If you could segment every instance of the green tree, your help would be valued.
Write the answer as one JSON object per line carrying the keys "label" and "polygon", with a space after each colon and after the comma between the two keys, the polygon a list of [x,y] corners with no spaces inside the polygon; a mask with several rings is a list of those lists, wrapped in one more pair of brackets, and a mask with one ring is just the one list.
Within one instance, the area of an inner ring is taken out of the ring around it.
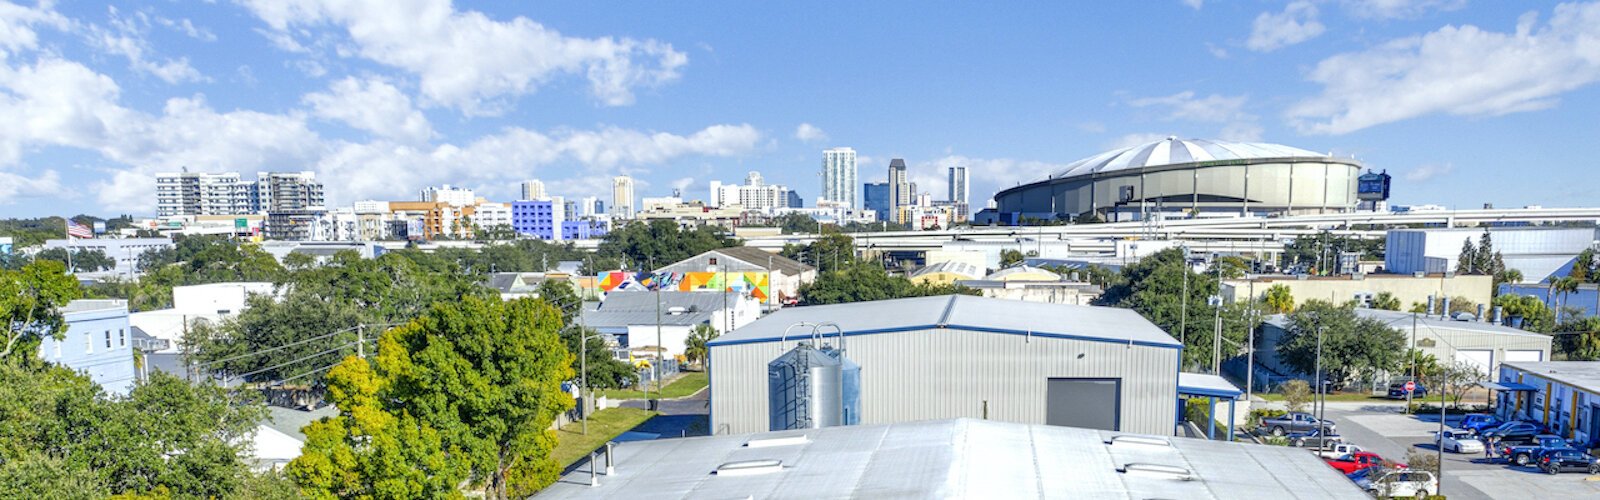
{"label": "green tree", "polygon": [[68,248],[50,248],[41,251],[34,256],[34,260],[48,260],[65,263],[70,260],[72,270],[78,272],[93,272],[114,269],[116,262],[100,249],[78,249],[72,250],[70,259],[68,258]]}
{"label": "green tree", "polygon": [[1557,336],[1553,347],[1558,353],[1564,354],[1567,360],[1580,361],[1587,361],[1600,360],[1600,317],[1591,317],[1578,318],[1561,324],[1555,328],[1570,334]]}
{"label": "green tree", "polygon": [[621,259],[630,269],[660,268],[710,250],[742,245],[739,240],[729,237],[723,228],[704,226],[682,231],[674,221],[658,219],[647,222],[634,221],[612,230],[603,238],[597,250],[597,257]]}
{"label": "green tree", "polygon": [[1550,332],[1555,325],[1555,313],[1545,302],[1538,297],[1530,295],[1502,295],[1494,299],[1493,305],[1502,308],[1503,319],[1507,325],[1517,327],[1527,331],[1545,333]]}
{"label": "green tree", "polygon": [[1373,298],[1371,306],[1375,309],[1397,311],[1401,310],[1401,301],[1393,294],[1389,292],[1380,292]]}
{"label": "green tree", "polygon": [[1274,314],[1285,314],[1295,310],[1295,301],[1291,291],[1287,285],[1279,284],[1274,284],[1265,291],[1263,300],[1269,311]]}
{"label": "green tree", "polygon": [[6,342],[0,358],[20,358],[32,360],[43,337],[50,336],[60,340],[66,325],[61,309],[71,301],[83,296],[76,279],[66,275],[62,263],[50,261],[38,261],[27,265],[19,270],[0,270],[0,323],[5,326]]}
{"label": "green tree", "polygon": [[1219,273],[1223,278],[1232,279],[1244,277],[1251,270],[1251,261],[1238,256],[1221,256],[1213,261],[1206,273],[1215,276]]}
{"label": "green tree", "polygon": [[1025,256],[1021,251],[1014,249],[1005,249],[1001,251],[1001,259],[1000,264],[1002,268],[1008,268],[1021,263],[1025,260]]}
{"label": "green tree", "polygon": [[819,273],[825,273],[836,270],[850,268],[858,262],[854,240],[850,236],[838,233],[829,233],[819,237],[808,245],[786,245],[780,254],[786,257],[805,263],[811,264],[818,268]]}
{"label": "green tree", "polygon": [[[1579,288],[1580,281],[1567,275],[1566,277],[1551,277],[1550,290],[1557,294],[1556,311],[1562,311],[1568,296],[1572,293],[1576,293]],[[1559,313],[1556,319],[1560,319]]]}
{"label": "green tree", "polygon": [[[551,279],[540,284],[535,296],[561,311],[563,325],[560,334],[569,351],[574,354],[571,369],[581,375],[583,369],[587,367],[587,383],[590,388],[611,389],[630,387],[638,381],[638,373],[628,362],[616,359],[603,337],[594,330],[580,327],[579,312],[583,307],[570,282]],[[587,355],[586,364],[577,356]],[[587,346],[580,344],[586,338]]]}
{"label": "green tree", "polygon": [[572,378],[571,356],[557,334],[563,327],[559,310],[539,300],[523,299],[506,302],[469,296],[460,302],[436,304],[426,315],[383,333],[373,362],[350,356],[328,376],[329,396],[342,413],[309,426],[303,455],[290,464],[289,475],[314,497],[371,497],[376,498],[461,497],[455,485],[462,484],[491,498],[525,497],[555,481],[560,468],[549,455],[555,445],[554,418],[575,404],[560,384]]}
{"label": "green tree", "polygon": [[1283,395],[1288,411],[1295,412],[1303,411],[1312,398],[1310,386],[1305,380],[1292,379],[1282,383],[1279,387],[1279,391]]}
{"label": "green tree", "polygon": [[1463,243],[1463,247],[1458,256],[1458,261],[1455,273],[1465,275],[1478,274],[1479,270],[1477,266],[1480,263],[1479,258],[1479,251],[1470,238],[1466,238]]}
{"label": "green tree", "polygon": [[773,225],[780,228],[783,234],[817,234],[821,232],[821,226],[816,220],[809,216],[802,213],[795,212],[778,216],[771,221]]}
{"label": "green tree", "polygon": [[1310,300],[1287,316],[1288,331],[1277,348],[1277,354],[1290,366],[1301,373],[1314,374],[1318,364],[1317,347],[1319,332],[1322,339],[1320,366],[1335,386],[1341,386],[1357,375],[1367,375],[1399,369],[1404,359],[1406,335],[1379,320],[1357,316],[1351,304],[1337,305],[1322,300]]}
{"label": "green tree", "polygon": [[870,263],[854,263],[850,267],[821,273],[815,281],[801,286],[799,292],[804,302],[809,305],[820,305],[893,299],[898,298],[955,294],[978,295],[977,291],[969,288],[953,285],[915,284],[904,278],[890,275],[882,268]]}
{"label": "green tree", "polygon": [[[1188,264],[1183,250],[1174,248],[1161,251],[1146,257],[1134,264],[1123,268],[1121,283],[1107,288],[1099,300],[1099,304],[1135,309],[1145,318],[1183,341],[1184,366],[1212,365],[1215,327],[1214,320],[1219,312],[1209,299],[1219,293],[1219,282],[1215,276],[1193,272]],[[1241,343],[1245,340],[1246,328],[1223,328],[1223,337],[1234,343]],[[1222,314],[1232,320],[1238,312]]]}
{"label": "green tree", "polygon": [[687,339],[685,357],[690,363],[703,366],[708,358],[709,351],[707,343],[720,335],[714,327],[704,324],[696,326]]}

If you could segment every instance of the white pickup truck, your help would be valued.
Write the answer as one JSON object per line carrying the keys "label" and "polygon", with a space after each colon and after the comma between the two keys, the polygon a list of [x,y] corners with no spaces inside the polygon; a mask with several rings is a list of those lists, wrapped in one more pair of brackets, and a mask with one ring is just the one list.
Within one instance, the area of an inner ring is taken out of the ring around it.
{"label": "white pickup truck", "polygon": [[1311,451],[1322,458],[1329,459],[1337,459],[1365,450],[1357,445],[1345,443],[1329,443],[1329,445],[1324,447],[1312,449]]}

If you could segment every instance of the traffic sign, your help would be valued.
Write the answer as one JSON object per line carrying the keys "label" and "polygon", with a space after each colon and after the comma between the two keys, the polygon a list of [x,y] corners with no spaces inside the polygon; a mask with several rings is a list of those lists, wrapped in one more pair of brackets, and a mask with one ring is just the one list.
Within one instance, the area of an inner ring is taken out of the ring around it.
{"label": "traffic sign", "polygon": [[1408,381],[1404,383],[1404,388],[1406,392],[1414,392],[1416,385],[1414,381]]}

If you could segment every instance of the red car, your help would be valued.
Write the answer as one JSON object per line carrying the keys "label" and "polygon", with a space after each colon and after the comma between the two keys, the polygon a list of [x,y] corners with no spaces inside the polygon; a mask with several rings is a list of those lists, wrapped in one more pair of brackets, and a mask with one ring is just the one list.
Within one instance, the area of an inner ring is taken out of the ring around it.
{"label": "red car", "polygon": [[1344,474],[1348,474],[1371,467],[1384,465],[1388,465],[1394,468],[1405,468],[1405,464],[1395,464],[1387,461],[1375,453],[1362,451],[1337,459],[1324,459],[1324,461]]}

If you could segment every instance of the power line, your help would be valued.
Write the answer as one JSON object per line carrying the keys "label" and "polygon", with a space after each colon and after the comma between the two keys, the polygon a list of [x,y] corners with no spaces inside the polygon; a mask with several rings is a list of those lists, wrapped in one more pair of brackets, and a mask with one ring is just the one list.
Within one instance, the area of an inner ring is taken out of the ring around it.
{"label": "power line", "polygon": [[348,343],[340,345],[334,348],[276,365],[269,367],[260,369],[242,374],[235,375],[233,376],[241,379],[257,374],[272,370],[327,354],[335,352],[339,350],[347,348],[357,344],[357,342]]}

